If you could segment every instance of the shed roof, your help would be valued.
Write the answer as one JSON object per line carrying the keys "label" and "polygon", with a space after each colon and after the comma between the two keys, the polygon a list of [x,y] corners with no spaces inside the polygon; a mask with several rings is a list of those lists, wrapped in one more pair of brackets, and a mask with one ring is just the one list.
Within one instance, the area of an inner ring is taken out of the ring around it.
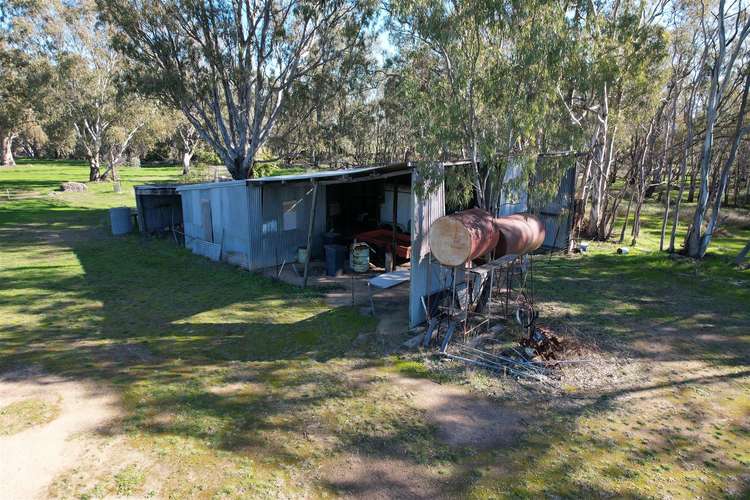
{"label": "shed roof", "polygon": [[150,184],[134,186],[135,193],[139,195],[176,195],[178,188],[182,185],[178,184]]}
{"label": "shed roof", "polygon": [[[243,180],[227,181],[196,184],[185,184],[176,188],[178,192],[187,190],[224,187],[231,187],[243,184],[252,185],[277,184],[307,182],[319,182],[323,184],[331,184],[381,179],[401,175],[409,174],[416,165],[411,162],[400,162],[386,165],[366,167],[357,167],[342,169],[308,172],[297,174],[262,177]],[[443,167],[461,166],[471,164],[468,161],[442,162]]]}
{"label": "shed roof", "polygon": [[412,163],[406,162],[379,166],[365,167],[309,172],[298,174],[285,175],[254,178],[246,180],[248,184],[286,183],[294,182],[328,182],[332,183],[375,178],[388,177],[388,176],[405,174],[409,173],[413,167]]}
{"label": "shed roof", "polygon": [[194,190],[220,188],[227,188],[241,186],[245,185],[246,181],[244,180],[232,180],[230,181],[224,181],[203,183],[191,184],[183,184],[175,189],[179,192]]}

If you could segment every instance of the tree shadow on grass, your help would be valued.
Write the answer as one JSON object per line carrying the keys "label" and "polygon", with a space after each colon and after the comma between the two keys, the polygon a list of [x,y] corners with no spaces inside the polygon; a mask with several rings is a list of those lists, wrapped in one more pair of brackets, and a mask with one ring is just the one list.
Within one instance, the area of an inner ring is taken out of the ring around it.
{"label": "tree shadow on grass", "polygon": [[629,256],[601,255],[545,262],[543,258],[536,269],[536,291],[544,300],[562,303],[574,312],[566,319],[572,324],[595,336],[598,340],[632,358],[665,361],[704,360],[727,366],[744,366],[750,363],[750,314],[746,311],[750,300],[750,288],[731,284],[740,277],[728,264],[711,273],[698,271],[692,261],[674,261],[665,255],[647,254]]}

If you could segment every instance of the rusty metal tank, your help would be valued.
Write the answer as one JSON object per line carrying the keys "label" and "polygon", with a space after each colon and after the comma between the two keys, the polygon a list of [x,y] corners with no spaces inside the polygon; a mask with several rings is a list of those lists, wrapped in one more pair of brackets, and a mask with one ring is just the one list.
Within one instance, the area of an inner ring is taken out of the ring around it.
{"label": "rusty metal tank", "polygon": [[500,217],[494,219],[494,225],[500,233],[498,244],[495,249],[495,258],[510,254],[522,255],[532,252],[537,249],[543,244],[546,234],[545,228],[541,221],[536,216],[525,213],[521,213]]}
{"label": "rusty metal tank", "polygon": [[491,251],[497,246],[500,234],[494,225],[493,218],[489,212],[478,208],[474,208],[439,218],[431,225],[428,236],[432,254],[442,264],[450,266],[458,266],[479,256]]}
{"label": "rusty metal tank", "polygon": [[431,225],[428,237],[433,256],[442,264],[448,266],[460,266],[480,256],[494,251],[494,258],[509,254],[523,254],[536,250],[544,242],[545,230],[540,220],[531,214],[517,214],[496,218],[483,209],[475,208],[442,217]]}

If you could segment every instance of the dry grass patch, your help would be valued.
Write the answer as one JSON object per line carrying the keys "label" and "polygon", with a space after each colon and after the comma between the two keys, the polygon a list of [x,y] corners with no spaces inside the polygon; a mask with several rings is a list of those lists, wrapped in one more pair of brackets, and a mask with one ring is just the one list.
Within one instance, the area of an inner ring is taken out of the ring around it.
{"label": "dry grass patch", "polygon": [[8,404],[0,409],[0,436],[12,435],[32,427],[42,425],[52,421],[60,414],[60,400],[35,398],[27,398]]}

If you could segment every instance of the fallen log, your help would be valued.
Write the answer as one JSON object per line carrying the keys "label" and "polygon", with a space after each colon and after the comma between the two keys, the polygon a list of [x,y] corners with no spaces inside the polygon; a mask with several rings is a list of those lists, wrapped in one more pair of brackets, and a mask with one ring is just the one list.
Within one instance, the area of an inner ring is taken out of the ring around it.
{"label": "fallen log", "polygon": [[87,191],[87,185],[83,183],[77,182],[68,181],[62,183],[59,190],[66,192],[83,192]]}

